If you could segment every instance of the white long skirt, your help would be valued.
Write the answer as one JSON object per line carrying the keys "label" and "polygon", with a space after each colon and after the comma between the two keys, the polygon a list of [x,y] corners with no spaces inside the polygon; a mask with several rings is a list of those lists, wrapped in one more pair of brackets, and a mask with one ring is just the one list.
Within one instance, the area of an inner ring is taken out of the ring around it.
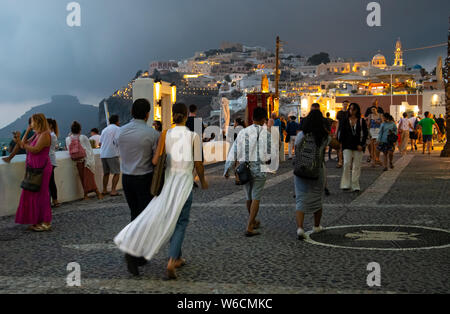
{"label": "white long skirt", "polygon": [[144,211],[133,221],[129,224],[115,237],[114,241],[120,250],[133,256],[140,257],[150,260],[171,237],[173,233],[182,209],[192,190],[193,186],[193,176],[192,171],[179,171],[169,170],[166,174],[163,188],[160,195],[153,198]]}

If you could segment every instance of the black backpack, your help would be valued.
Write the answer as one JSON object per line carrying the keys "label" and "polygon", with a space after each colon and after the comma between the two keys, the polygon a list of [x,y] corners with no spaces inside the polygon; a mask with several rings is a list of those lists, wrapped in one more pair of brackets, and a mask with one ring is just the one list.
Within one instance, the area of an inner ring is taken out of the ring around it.
{"label": "black backpack", "polygon": [[387,139],[389,145],[394,145],[395,143],[398,139],[397,133],[396,135],[392,130],[389,130],[388,134]]}
{"label": "black backpack", "polygon": [[295,149],[294,168],[294,174],[299,177],[310,179],[318,179],[320,175],[320,170],[323,166],[324,152],[324,145],[318,146],[317,145],[314,137],[310,132],[302,138],[301,142],[297,145]]}

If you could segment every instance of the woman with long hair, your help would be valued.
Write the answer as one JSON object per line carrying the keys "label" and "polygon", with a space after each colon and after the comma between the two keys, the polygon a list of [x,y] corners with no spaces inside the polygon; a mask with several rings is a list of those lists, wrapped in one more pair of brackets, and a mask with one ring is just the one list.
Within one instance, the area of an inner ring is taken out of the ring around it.
{"label": "woman with long hair", "polygon": [[365,119],[361,119],[361,113],[360,106],[355,103],[351,103],[348,109],[348,116],[343,120],[342,127],[340,126],[339,140],[342,144],[343,154],[344,159],[343,172],[340,187],[346,191],[350,190],[354,192],[360,192],[360,184],[359,179],[361,171],[361,163],[368,135],[368,131]]}
{"label": "woman with long hair", "polygon": [[378,151],[376,143],[379,134],[382,121],[382,114],[377,111],[377,107],[373,106],[369,115],[367,119],[367,123],[369,124],[369,131],[370,141],[369,146],[370,158],[372,163],[372,167],[375,167],[377,163],[380,164],[380,160],[379,159],[380,155],[380,151]]}
{"label": "woman with long hair", "polygon": [[[305,233],[303,227],[305,214],[314,214],[314,225],[313,232],[320,232],[324,228],[320,225],[323,207],[322,199],[323,193],[326,183],[326,175],[324,159],[325,154],[325,150],[330,140],[329,134],[324,123],[324,118],[320,110],[311,110],[307,117],[303,120],[302,129],[297,135],[295,142],[296,150],[298,145],[310,138],[314,138],[314,143],[319,151],[320,165],[319,175],[318,179],[314,179],[304,178],[296,175],[294,176],[296,203],[297,236],[300,240],[305,238]],[[311,159],[316,157],[311,155]]]}
{"label": "woman with long hair", "polygon": [[56,120],[49,118],[47,119],[51,133],[51,144],[49,153],[52,166],[52,171],[49,188],[53,207],[59,207],[60,205],[57,195],[57,189],[55,181],[54,171],[57,166],[56,157],[56,151],[58,144],[59,129]]}
{"label": "woman with long hair", "polygon": [[70,135],[66,139],[66,145],[70,154],[70,149],[72,141],[78,141],[85,152],[85,157],[75,160],[76,165],[84,192],[84,198],[85,200],[89,199],[88,194],[92,192],[95,192],[99,200],[103,199],[103,195],[99,191],[97,187],[94,174],[95,174],[95,164],[94,153],[91,144],[89,140],[86,136],[81,134],[81,125],[76,121],[74,121],[71,126],[71,131]]}
{"label": "woman with long hair", "polygon": [[[20,139],[20,135],[16,133],[15,140],[21,149],[25,149],[27,153],[26,166],[30,168],[39,169],[43,169],[40,190],[36,192],[23,189],[21,196],[20,201],[16,215],[16,223],[21,224],[30,224],[29,230],[38,231],[47,231],[51,229],[52,214],[51,210],[50,201],[49,184],[52,171],[52,167],[49,155],[51,141],[51,137],[48,123],[46,117],[41,113],[32,115],[31,124],[26,131],[22,139]],[[32,129],[36,134],[27,141],[27,137]]]}
{"label": "woman with long hair", "polygon": [[378,144],[377,149],[384,154],[384,162],[383,160],[384,167],[384,171],[388,171],[388,158],[389,160],[390,169],[394,169],[393,162],[393,153],[395,149],[395,145],[397,132],[397,127],[393,117],[388,113],[383,113],[383,122],[381,125],[380,131],[377,140]]}
{"label": "woman with long hair", "polygon": [[190,131],[186,126],[187,116],[187,107],[182,103],[175,103],[172,108],[173,120],[176,126],[169,130],[163,132],[159,140],[156,152],[153,157],[152,163],[156,165],[165,147],[166,155],[166,167],[163,188],[159,195],[153,198],[144,211],[128,225],[115,237],[114,241],[121,251],[126,252],[125,256],[129,272],[135,276],[139,275],[138,266],[143,266],[142,259],[150,260],[166,242],[170,240],[169,253],[169,259],[167,267],[167,279],[177,279],[176,270],[187,262],[182,258],[181,248],[189,218],[193,196],[192,192],[194,179],[193,174],[194,166],[199,177],[203,189],[207,189],[208,185],[204,176],[204,170],[201,153],[201,140],[198,134]]}

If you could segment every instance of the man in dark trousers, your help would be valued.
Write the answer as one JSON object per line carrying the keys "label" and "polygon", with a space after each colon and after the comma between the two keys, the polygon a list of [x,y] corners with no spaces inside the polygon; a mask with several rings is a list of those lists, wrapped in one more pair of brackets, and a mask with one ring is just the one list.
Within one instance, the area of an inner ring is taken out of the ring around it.
{"label": "man in dark trousers", "polygon": [[[150,103],[145,99],[137,99],[133,104],[131,113],[133,118],[129,123],[120,128],[117,141],[121,158],[121,166],[123,190],[131,213],[131,221],[138,217],[151,201],[153,197],[150,193],[154,167],[152,163],[153,156],[156,152],[160,133],[151,127],[147,125],[151,108]],[[126,253],[125,257],[130,273],[134,264],[141,266],[148,262],[143,258],[138,258]]]}
{"label": "man in dark trousers", "polygon": [[137,99],[132,106],[132,115],[133,119],[127,124],[120,128],[117,142],[121,158],[122,183],[125,196],[131,212],[131,220],[134,220],[146,207],[152,199],[152,195],[150,193],[150,189],[153,176],[153,169],[152,158],[156,151],[160,133],[147,125],[150,111],[150,103],[145,99]]}
{"label": "man in dark trousers", "polygon": [[[339,138],[340,132],[340,127],[344,121],[348,116],[348,112],[347,110],[349,105],[349,101],[348,100],[344,100],[343,105],[341,110],[337,113],[336,118],[338,122],[337,127],[336,138]],[[340,148],[337,153],[338,157],[338,163],[336,167],[338,168],[342,168],[343,164],[343,155],[342,144],[341,142]]]}

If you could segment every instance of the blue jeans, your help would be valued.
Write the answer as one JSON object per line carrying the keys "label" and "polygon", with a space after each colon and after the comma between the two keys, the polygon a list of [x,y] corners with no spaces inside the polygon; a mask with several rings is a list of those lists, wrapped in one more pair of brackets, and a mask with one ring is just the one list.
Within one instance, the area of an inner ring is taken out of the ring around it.
{"label": "blue jeans", "polygon": [[170,240],[169,253],[169,257],[173,259],[177,259],[181,258],[181,248],[185,235],[185,231],[189,221],[190,211],[192,203],[193,197],[192,191],[189,196],[182,209],[179,217],[173,234]]}

